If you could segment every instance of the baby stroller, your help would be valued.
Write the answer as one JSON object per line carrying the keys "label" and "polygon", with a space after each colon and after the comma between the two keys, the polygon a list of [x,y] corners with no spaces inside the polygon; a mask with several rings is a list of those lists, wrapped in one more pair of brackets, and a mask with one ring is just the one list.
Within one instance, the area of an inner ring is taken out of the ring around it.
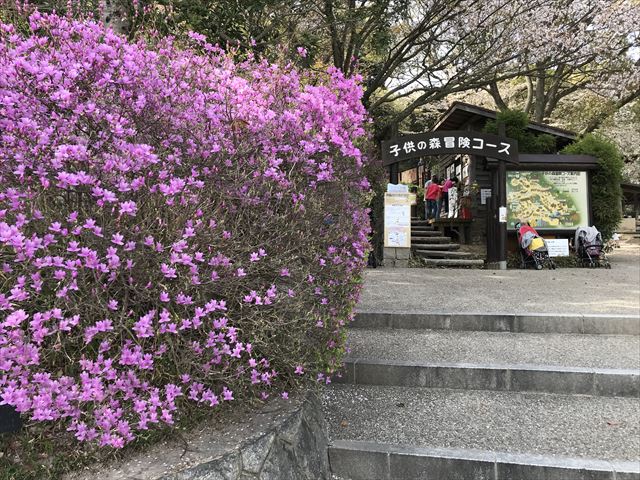
{"label": "baby stroller", "polygon": [[542,269],[546,266],[551,269],[555,269],[556,265],[550,258],[547,245],[544,239],[539,235],[535,229],[528,224],[523,225],[518,222],[515,226],[518,232],[518,240],[521,259],[521,268],[526,268],[529,266],[535,267],[538,271]]}
{"label": "baby stroller", "polygon": [[605,255],[604,248],[604,244],[601,233],[594,227],[577,227],[575,234],[575,240],[574,244],[577,257],[583,267],[589,266],[590,268],[602,266],[606,268],[612,268]]}

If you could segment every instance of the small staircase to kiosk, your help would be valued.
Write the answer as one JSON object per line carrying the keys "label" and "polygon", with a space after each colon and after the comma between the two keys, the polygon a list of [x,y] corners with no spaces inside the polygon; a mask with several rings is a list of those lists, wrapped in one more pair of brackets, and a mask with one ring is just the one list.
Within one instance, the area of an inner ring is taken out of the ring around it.
{"label": "small staircase to kiosk", "polygon": [[421,257],[426,265],[431,266],[454,267],[475,267],[484,265],[484,261],[479,259],[474,259],[472,254],[465,252],[459,252],[460,244],[452,242],[451,237],[444,236],[433,228],[426,220],[421,220],[416,217],[412,217],[411,222],[411,245],[413,252],[417,257]]}

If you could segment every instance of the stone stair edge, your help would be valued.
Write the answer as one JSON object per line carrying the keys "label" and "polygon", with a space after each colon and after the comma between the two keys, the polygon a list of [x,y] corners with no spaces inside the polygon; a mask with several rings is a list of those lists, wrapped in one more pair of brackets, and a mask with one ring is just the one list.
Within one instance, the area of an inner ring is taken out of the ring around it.
{"label": "stone stair edge", "polygon": [[422,260],[426,265],[439,266],[482,266],[485,264],[485,260],[481,259],[457,258],[426,258],[422,255]]}
{"label": "stone stair edge", "polygon": [[595,368],[537,366],[536,368],[523,368],[522,366],[470,365],[421,364],[417,362],[403,362],[360,359],[356,362],[345,361],[342,377],[336,379],[336,383],[367,386],[463,390],[480,390],[515,394],[523,392],[562,395],[579,395],[599,397],[618,397],[637,398],[640,394],[640,370]]}
{"label": "stone stair edge", "polygon": [[506,312],[460,312],[456,313],[444,312],[421,312],[397,310],[375,310],[355,309],[356,315],[368,315],[372,314],[379,315],[393,315],[414,316],[437,317],[447,317],[451,318],[462,317],[466,318],[471,317],[487,317],[496,318],[500,317],[517,318],[543,317],[548,318],[600,318],[604,319],[609,318],[640,319],[640,314],[604,313],[572,313],[524,312],[520,313]]}
{"label": "stone stair edge", "polygon": [[350,328],[361,328],[384,329],[474,331],[497,332],[509,333],[576,334],[640,335],[640,315],[614,314],[540,314],[524,313],[520,314],[510,313],[437,313],[407,312],[357,311]]}
{"label": "stone stair edge", "polygon": [[594,373],[616,375],[631,375],[640,376],[640,369],[590,367],[564,366],[533,364],[513,364],[479,363],[433,362],[411,361],[388,359],[383,359],[360,357],[345,357],[342,361],[346,364],[365,364],[434,368],[460,368],[482,370],[521,370],[545,372]]}
{"label": "stone stair edge", "polygon": [[446,258],[455,259],[465,259],[482,260],[474,257],[473,253],[455,250],[441,250],[433,249],[415,248],[415,254],[423,257],[423,258],[446,259]]}
{"label": "stone stair edge", "polygon": [[[454,465],[468,474],[476,475],[482,471],[488,475],[480,477],[490,480],[511,480],[513,474],[531,475],[523,478],[544,478],[548,480],[564,480],[582,478],[592,478],[618,480],[640,480],[640,466],[639,462],[620,460],[607,460],[579,457],[547,456],[483,450],[434,448],[387,444],[357,440],[332,440],[329,445],[329,460],[334,474],[341,475],[349,472],[339,471],[334,467],[355,467],[363,462],[370,473],[374,473],[375,477],[350,476],[352,480],[376,479],[385,480],[400,479],[395,475],[396,469],[402,469],[404,478],[411,478],[425,471],[449,471]],[[582,476],[583,472],[594,476]],[[545,477],[538,476],[541,472]]]}

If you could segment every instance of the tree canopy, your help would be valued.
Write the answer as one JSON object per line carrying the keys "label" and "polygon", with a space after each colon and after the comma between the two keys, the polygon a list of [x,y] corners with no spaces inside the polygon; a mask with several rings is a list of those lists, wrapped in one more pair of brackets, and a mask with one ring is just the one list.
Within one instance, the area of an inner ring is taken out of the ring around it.
{"label": "tree canopy", "polygon": [[[490,95],[497,108],[524,110],[533,121],[544,122],[549,120],[564,98],[581,91],[594,91],[611,101],[611,109],[595,114],[584,127],[584,131],[594,131],[613,113],[640,96],[640,4],[637,0],[256,0],[219,2],[211,0],[107,0],[101,10],[96,0],[40,0],[33,3],[41,8],[66,9],[70,2],[77,10],[94,13],[132,36],[149,25],[162,33],[178,35],[190,30],[206,35],[210,42],[271,56],[296,53],[299,47],[308,52],[303,66],[315,70],[332,64],[348,76],[362,75],[364,86],[363,103],[376,121],[378,139],[389,136],[418,110],[448,98],[452,94],[482,89]],[[505,80],[518,80],[522,94],[512,98],[504,89]]]}

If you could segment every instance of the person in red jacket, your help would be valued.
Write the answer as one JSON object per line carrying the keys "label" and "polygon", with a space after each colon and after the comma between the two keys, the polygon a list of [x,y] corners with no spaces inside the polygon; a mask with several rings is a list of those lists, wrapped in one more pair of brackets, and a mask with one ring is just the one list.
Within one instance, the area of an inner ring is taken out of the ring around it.
{"label": "person in red jacket", "polygon": [[427,202],[427,220],[432,221],[437,218],[438,211],[438,201],[441,195],[441,187],[439,184],[437,176],[434,175],[431,180],[432,181],[427,188],[425,193],[425,197]]}
{"label": "person in red jacket", "polygon": [[442,208],[445,213],[446,216],[448,216],[449,208],[449,197],[448,193],[449,189],[453,186],[454,183],[451,178],[447,178],[443,185],[442,190]]}

